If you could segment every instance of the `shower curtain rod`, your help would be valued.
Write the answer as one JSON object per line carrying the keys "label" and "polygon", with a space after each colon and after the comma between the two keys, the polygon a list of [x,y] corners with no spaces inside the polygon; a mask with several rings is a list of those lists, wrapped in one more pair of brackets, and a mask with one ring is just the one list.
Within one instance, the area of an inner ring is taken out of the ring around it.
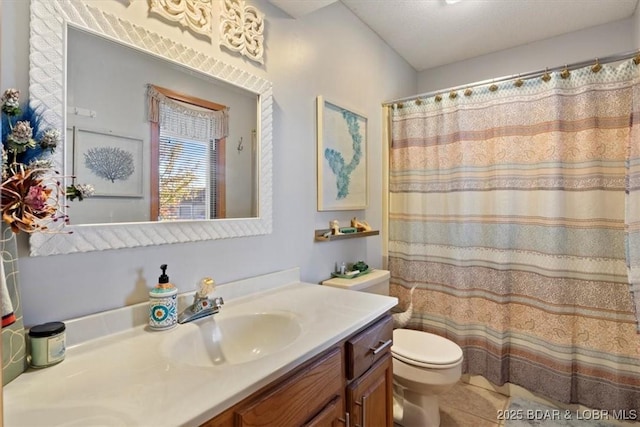
{"label": "shower curtain rod", "polygon": [[497,83],[511,80],[520,79],[524,80],[542,76],[546,73],[568,70],[572,70],[591,65],[603,64],[620,61],[635,57],[636,66],[640,64],[640,51],[636,50],[613,55],[602,58],[595,58],[595,60],[589,60],[561,66],[552,68],[546,68],[542,70],[534,71],[521,74],[517,74],[505,76],[447,88],[384,102],[382,104],[383,107],[392,105],[398,103],[410,101],[460,90],[493,83]]}

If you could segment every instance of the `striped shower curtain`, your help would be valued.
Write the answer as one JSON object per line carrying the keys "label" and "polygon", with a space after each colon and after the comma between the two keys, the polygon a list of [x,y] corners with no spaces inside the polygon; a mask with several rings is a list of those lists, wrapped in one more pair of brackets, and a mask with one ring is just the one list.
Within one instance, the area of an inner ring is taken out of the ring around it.
{"label": "striped shower curtain", "polygon": [[640,112],[639,69],[631,59],[619,64],[549,74],[543,78],[511,81],[392,106],[389,197],[389,261],[392,294],[399,297],[402,306],[407,304],[410,288],[417,283],[410,328],[432,332],[450,338],[464,349],[464,372],[481,375],[496,385],[513,383],[557,401],[613,411],[640,409],[640,336],[636,331],[638,303],[632,292],[640,281],[640,137],[631,122]]}

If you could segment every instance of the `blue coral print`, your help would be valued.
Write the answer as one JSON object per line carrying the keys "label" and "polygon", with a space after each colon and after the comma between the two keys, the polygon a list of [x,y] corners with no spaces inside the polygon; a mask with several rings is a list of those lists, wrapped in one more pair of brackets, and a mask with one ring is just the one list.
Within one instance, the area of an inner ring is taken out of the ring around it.
{"label": "blue coral print", "polygon": [[330,148],[325,149],[324,156],[336,177],[337,193],[337,200],[345,199],[349,194],[350,177],[352,173],[360,163],[362,154],[362,137],[357,115],[349,111],[342,109],[341,112],[343,119],[346,121],[352,141],[353,154],[350,162],[346,164],[342,153],[334,149]]}

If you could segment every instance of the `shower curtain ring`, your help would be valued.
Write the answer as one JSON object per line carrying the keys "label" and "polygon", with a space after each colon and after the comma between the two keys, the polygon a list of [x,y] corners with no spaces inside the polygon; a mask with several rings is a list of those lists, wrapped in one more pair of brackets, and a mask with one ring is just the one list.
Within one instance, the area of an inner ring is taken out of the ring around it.
{"label": "shower curtain ring", "polygon": [[523,81],[520,77],[520,75],[517,76],[519,77],[515,80],[514,85],[519,88],[520,87],[522,86],[524,82]]}
{"label": "shower curtain ring", "polygon": [[551,80],[551,76],[548,71],[548,68],[546,68],[544,73],[541,78],[544,82],[549,82],[547,81]]}
{"label": "shower curtain ring", "polygon": [[602,68],[602,67],[599,62],[599,60],[597,57],[595,60],[595,64],[593,65],[591,69],[593,73],[598,73]]}

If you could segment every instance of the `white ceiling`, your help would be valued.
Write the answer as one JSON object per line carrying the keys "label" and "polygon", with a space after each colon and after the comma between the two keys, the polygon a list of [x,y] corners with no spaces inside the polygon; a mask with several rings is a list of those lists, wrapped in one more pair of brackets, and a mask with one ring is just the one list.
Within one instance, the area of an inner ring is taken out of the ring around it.
{"label": "white ceiling", "polygon": [[[339,0],[347,7],[415,68],[419,71],[517,46],[630,17],[635,11],[639,0],[463,0],[454,4],[448,4],[443,0]],[[274,4],[296,18],[332,3],[337,0],[269,0]]]}

